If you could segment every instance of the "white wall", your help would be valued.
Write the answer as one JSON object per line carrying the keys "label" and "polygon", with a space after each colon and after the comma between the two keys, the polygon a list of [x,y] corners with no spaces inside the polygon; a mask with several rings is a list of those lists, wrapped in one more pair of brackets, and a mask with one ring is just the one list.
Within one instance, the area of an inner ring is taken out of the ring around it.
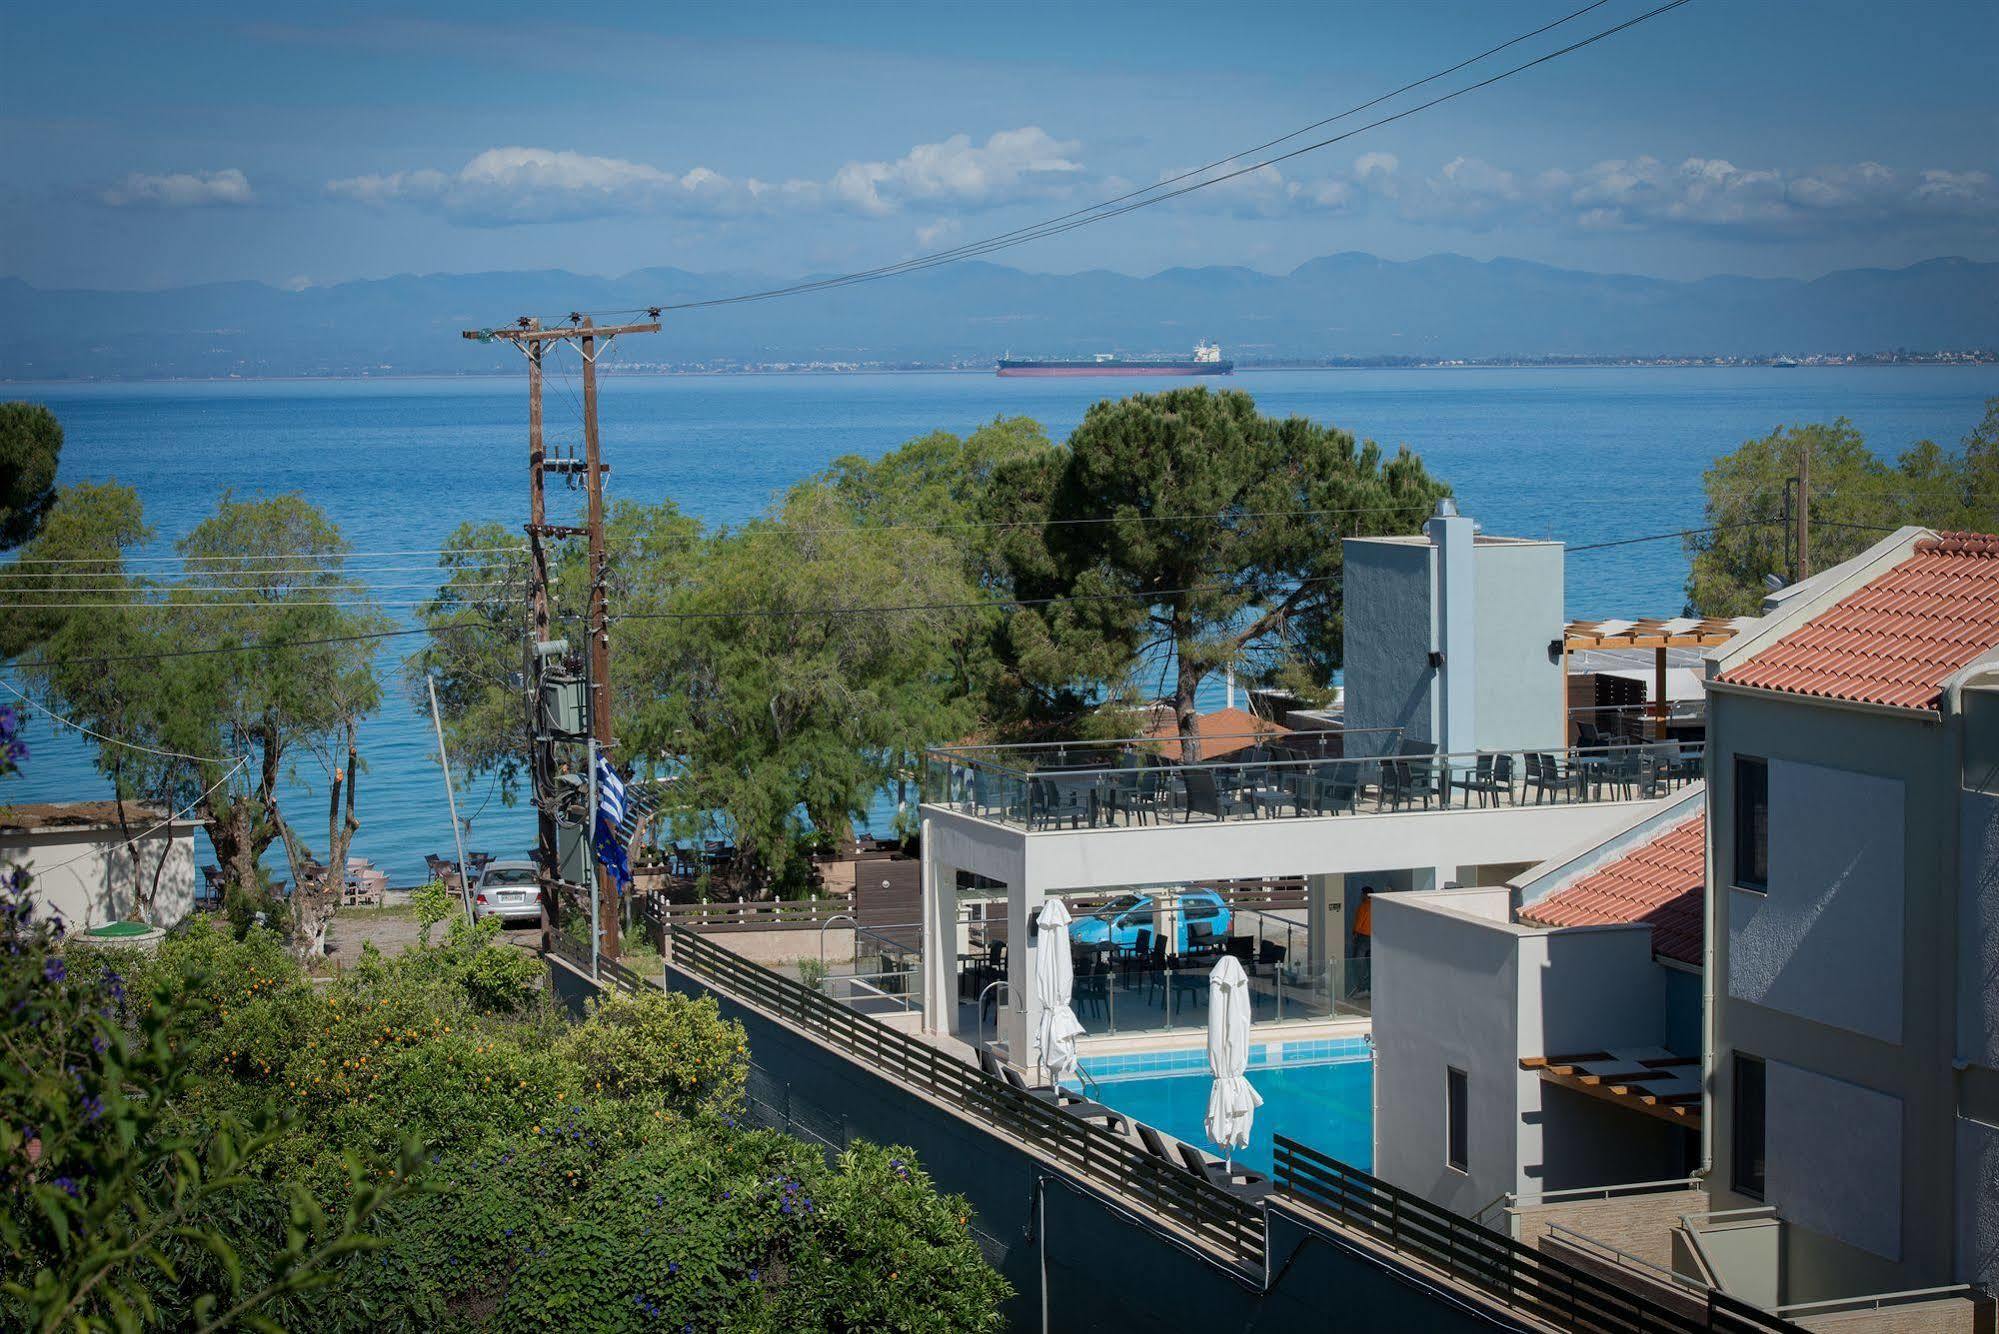
{"label": "white wall", "polygon": [[[1442,867],[1447,880],[1462,866],[1536,862],[1556,851],[1604,836],[1629,821],[1636,807],[1628,803],[1590,802],[1576,804],[1416,811],[1390,813],[1027,832],[993,825],[940,807],[923,807],[924,817],[940,832],[957,823],[973,823],[1032,848],[1033,883],[1044,892],[1139,884],[1177,883],[1200,879],[1347,873],[1413,866]],[[974,861],[957,861],[958,865],[1003,879]]]}
{"label": "white wall", "polygon": [[[0,861],[25,865],[31,873],[30,897],[46,911],[57,912],[71,929],[80,930],[144,916],[152,925],[174,925],[192,910],[196,875],[192,826],[183,824],[140,841],[145,878],[137,881],[130,852],[114,831],[98,828],[54,828],[0,834]],[[152,873],[165,853],[150,914],[140,912],[136,885],[152,891]]]}
{"label": "white wall", "polygon": [[1903,987],[1904,786],[1901,780],[1774,758],[1769,763],[1769,882],[1767,895],[1729,889],[1729,996],[1893,1043],[1901,1039]]}
{"label": "white wall", "polygon": [[[1521,1058],[1663,1043],[1667,1020],[1663,970],[1652,960],[1650,927],[1541,928],[1512,922],[1508,888],[1377,894],[1373,918],[1372,1029],[1376,1048],[1375,1175],[1448,1208],[1470,1215],[1502,1195],[1661,1179],[1679,1169],[1673,1126],[1545,1082],[1536,1071],[1520,1069]],[[1446,1166],[1445,1071],[1454,1066],[1468,1073],[1469,1171],[1461,1173]]]}
{"label": "white wall", "polygon": [[1768,1116],[1766,1134],[1766,1199],[1788,1220],[1890,1260],[1901,1259],[1903,1104],[1896,1097],[1771,1059],[1765,1069]]}
{"label": "white wall", "polygon": [[1485,752],[1565,747],[1566,697],[1562,654],[1549,655],[1548,644],[1565,634],[1563,548],[1558,542],[1480,542],[1475,548],[1476,628],[1477,665],[1475,683],[1476,748]]}
{"label": "white wall", "polygon": [[[1520,1189],[1515,1129],[1518,1119],[1517,955],[1514,931],[1505,925],[1506,889],[1421,894],[1376,894],[1372,914],[1372,1028],[1375,1046],[1374,1174],[1442,1206],[1470,1215],[1503,1193]],[[1447,1165],[1446,1070],[1452,1066],[1468,1073],[1468,1172],[1456,1172]]]}

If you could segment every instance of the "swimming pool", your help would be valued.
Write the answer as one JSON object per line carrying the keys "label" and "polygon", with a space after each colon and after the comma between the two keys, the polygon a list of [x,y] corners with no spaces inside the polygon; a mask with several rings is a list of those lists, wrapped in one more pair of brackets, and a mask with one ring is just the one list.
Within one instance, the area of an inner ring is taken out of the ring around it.
{"label": "swimming pool", "polygon": [[[1273,1134],[1277,1132],[1364,1171],[1372,1167],[1372,1051],[1362,1038],[1259,1044],[1252,1047],[1247,1077],[1265,1102],[1257,1111],[1248,1148],[1235,1155],[1236,1160],[1267,1174],[1272,1168]],[[1176,1138],[1217,1153],[1203,1129],[1210,1087],[1205,1048],[1098,1057],[1082,1061],[1102,1102]]]}

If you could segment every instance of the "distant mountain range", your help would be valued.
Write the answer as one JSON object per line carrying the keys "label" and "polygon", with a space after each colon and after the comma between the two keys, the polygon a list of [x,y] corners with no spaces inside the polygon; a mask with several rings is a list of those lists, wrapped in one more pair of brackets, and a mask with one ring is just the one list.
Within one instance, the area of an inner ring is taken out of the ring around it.
{"label": "distant mountain range", "polygon": [[[627,342],[621,360],[678,367],[814,362],[880,364],[978,363],[998,356],[1184,353],[1199,339],[1217,340],[1239,362],[1338,357],[1753,356],[1999,347],[1999,264],[1944,257],[1899,269],[1845,270],[1812,280],[1723,277],[1688,281],[1583,272],[1516,260],[1476,261],[1451,254],[1398,263],[1356,252],[1313,259],[1283,276],[1234,267],[1175,268],[1142,279],[1103,271],[1051,276],[970,262],[815,294],[669,314],[661,334]],[[611,279],[551,271],[405,276],[287,290],[247,281],[146,292],[37,289],[17,279],[0,279],[0,379],[471,373],[517,370],[513,351],[461,340],[460,329],[506,323],[514,316],[700,300],[778,285],[771,277],[654,268]]]}

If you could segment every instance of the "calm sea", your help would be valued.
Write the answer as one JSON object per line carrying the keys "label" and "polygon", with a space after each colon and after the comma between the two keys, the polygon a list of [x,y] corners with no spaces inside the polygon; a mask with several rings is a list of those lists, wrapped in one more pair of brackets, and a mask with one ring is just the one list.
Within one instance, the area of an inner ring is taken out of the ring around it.
{"label": "calm sea", "polygon": [[[1462,506],[1494,534],[1560,538],[1576,546],[1677,529],[1700,521],[1700,472],[1715,456],[1780,425],[1849,417],[1884,454],[1926,437],[1954,447],[1999,390],[1999,367],[1965,368],[1333,371],[1242,373],[1233,380],[1271,414],[1304,414],[1390,446],[1406,442],[1455,487]],[[224,488],[243,494],[298,490],[333,514],[359,553],[433,549],[462,520],[523,521],[526,501],[524,380],[448,380],[0,385],[0,396],[45,401],[65,422],[63,481],[118,479],[138,489],[162,550],[210,511]],[[1060,439],[1094,399],[1130,391],[1120,381],[999,379],[985,373],[609,378],[601,401],[613,496],[676,499],[686,511],[716,523],[754,515],[789,484],[843,454],[875,455],[936,428],[963,433],[998,415],[1031,415]],[[425,852],[449,853],[451,832],[428,718],[411,711],[392,682],[387,707],[364,727],[357,853],[374,858],[398,885],[419,879]],[[1570,616],[1674,615],[1682,608],[1685,561],[1676,541],[1573,553],[1567,587]],[[31,767],[4,795],[10,801],[81,799],[105,794],[86,745],[42,719],[31,728]],[[480,785],[459,795],[474,849],[516,854],[531,842],[531,820]],[[323,842],[323,791],[308,761],[288,802],[294,822]],[[579,441],[577,386],[554,376],[547,398],[552,441]],[[388,641],[381,665],[392,672],[411,641]],[[421,568],[375,582],[428,582]],[[375,566],[426,565],[420,558],[369,560]],[[420,599],[419,587],[385,591],[384,598]],[[555,490],[558,511],[580,498]]]}

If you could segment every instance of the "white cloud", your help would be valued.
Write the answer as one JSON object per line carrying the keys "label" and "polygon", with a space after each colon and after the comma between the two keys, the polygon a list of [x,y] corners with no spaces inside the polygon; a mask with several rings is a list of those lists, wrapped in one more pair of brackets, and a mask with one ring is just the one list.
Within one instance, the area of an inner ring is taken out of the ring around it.
{"label": "white cloud", "polygon": [[1073,155],[1079,146],[1031,126],[997,133],[978,146],[966,134],[919,146],[895,161],[850,161],[824,180],[795,179],[774,183],[752,178],[733,179],[702,165],[680,173],[624,159],[518,146],[486,150],[455,171],[423,169],[329,180],[325,189],[335,196],[369,204],[403,202],[434,208],[468,225],[506,225],[653,212],[719,217],[762,211],[836,209],[880,217],[920,205],[975,208],[1059,195],[1083,172]]}
{"label": "white cloud", "polygon": [[956,234],[962,230],[962,225],[957,218],[939,218],[928,224],[920,226],[916,229],[915,236],[918,245],[925,248],[930,248]]}
{"label": "white cloud", "polygon": [[865,214],[878,215],[894,212],[912,202],[948,202],[966,205],[985,205],[1057,194],[1077,180],[1083,169],[1073,156],[1081,145],[1076,141],[1057,141],[1037,126],[993,133],[983,145],[974,145],[968,135],[957,134],[939,143],[920,145],[893,162],[850,162],[841,167],[826,185],[832,198]]}
{"label": "white cloud", "polygon": [[1603,160],[1580,169],[1550,168],[1528,173],[1462,155],[1419,179],[1400,173],[1400,164],[1371,153],[1356,160],[1348,179],[1358,191],[1394,203],[1405,220],[1474,229],[1517,223],[1574,227],[1585,230],[1694,229],[1789,237],[1831,228],[1918,226],[1947,219],[1999,219],[1999,181],[1982,171],[1902,170],[1871,161],[1829,165],[1807,170],[1742,166],[1720,157],[1689,157],[1674,165],[1653,156]]}
{"label": "white cloud", "polygon": [[217,205],[246,205],[254,202],[255,196],[244,173],[235,167],[209,172],[186,172],[162,174],[131,173],[123,181],[100,192],[99,201],[111,207],[146,207],[181,208]]}
{"label": "white cloud", "polygon": [[1393,176],[1399,171],[1400,163],[1395,154],[1384,152],[1367,152],[1355,159],[1352,175],[1355,180],[1364,181],[1374,178],[1386,179]]}
{"label": "white cloud", "polygon": [[[1296,179],[1285,176],[1277,167],[1266,165],[1238,175],[1227,176],[1206,187],[1174,197],[1173,206],[1240,217],[1269,218],[1301,213],[1344,212],[1353,204],[1357,193],[1352,183],[1335,177]],[[1181,168],[1161,173],[1161,183],[1186,175],[1189,169]]]}
{"label": "white cloud", "polygon": [[677,176],[646,164],[573,152],[511,146],[482,151],[454,173],[425,169],[331,180],[326,189],[337,196],[371,204],[402,201],[436,207],[462,221],[490,225],[568,220],[642,211],[675,204],[696,212],[733,201],[734,189],[718,175],[701,167]]}

